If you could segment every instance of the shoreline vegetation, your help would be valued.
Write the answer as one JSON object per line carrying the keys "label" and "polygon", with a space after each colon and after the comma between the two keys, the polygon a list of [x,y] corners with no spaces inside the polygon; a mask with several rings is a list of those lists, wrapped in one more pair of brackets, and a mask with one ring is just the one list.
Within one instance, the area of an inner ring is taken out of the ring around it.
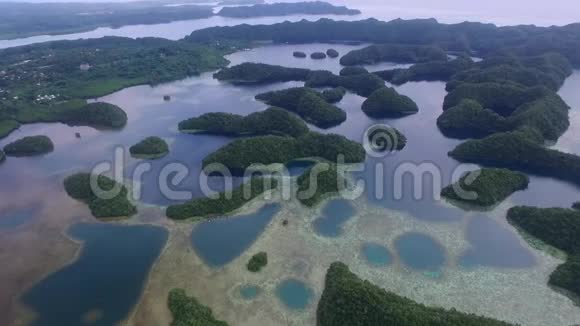
{"label": "shoreline vegetation", "polygon": [[565,263],[557,267],[555,271],[550,275],[548,284],[559,289],[563,289],[565,294],[576,302],[580,302],[580,211],[572,208],[542,208],[522,206],[510,208],[507,214],[507,218],[510,223],[530,235],[553,247],[566,253],[568,257]]}
{"label": "shoreline vegetation", "polygon": [[[224,7],[219,12],[214,13],[214,5],[201,3],[193,5],[183,2],[188,5],[168,5],[164,3],[156,3],[143,1],[123,3],[0,3],[0,21],[4,22],[0,28],[0,40],[13,39],[43,35],[57,35],[86,32],[99,28],[117,28],[130,25],[145,25],[169,23],[176,21],[200,19],[205,19],[217,16],[235,18],[244,18],[294,15],[298,14],[313,15],[359,15],[361,11],[341,6],[335,6],[329,3],[318,1],[291,3],[278,3],[266,4],[260,1],[245,1],[225,0],[215,5]],[[227,7],[230,5],[243,5],[239,6]],[[175,4],[182,4],[178,0]]]}
{"label": "shoreline vegetation", "polygon": [[251,257],[251,258],[247,264],[247,270],[254,273],[260,272],[268,263],[268,256],[266,252],[260,252]]}
{"label": "shoreline vegetation", "polygon": [[272,178],[252,177],[249,181],[228,192],[224,192],[216,194],[215,198],[197,198],[182,204],[172,205],[166,208],[166,215],[169,219],[181,221],[186,220],[196,221],[200,219],[206,219],[220,217],[229,214],[242,207],[254,199],[269,191],[276,189],[278,186],[278,180]]}
{"label": "shoreline vegetation", "polygon": [[[128,189],[124,185],[113,180],[103,175],[94,176],[88,173],[78,173],[67,177],[64,181],[64,188],[68,195],[72,198],[83,202],[88,205],[93,216],[99,219],[122,218],[130,217],[137,213],[137,209],[128,199],[129,193]],[[93,178],[99,187],[98,193],[91,186],[91,179]],[[112,190],[112,194],[107,193]]]}
{"label": "shoreline vegetation", "polygon": [[479,326],[508,326],[511,324],[505,322],[472,314],[460,312],[454,309],[448,310],[441,308],[429,307],[387,291],[367,281],[360,278],[349,270],[348,266],[340,262],[335,262],[330,265],[326,274],[324,289],[316,311],[317,326],[366,325],[449,325],[462,326],[466,325]]}
{"label": "shoreline vegetation", "polygon": [[529,182],[529,177],[523,173],[515,172],[505,169],[495,169],[485,168],[464,174],[457,183],[448,186],[442,189],[441,196],[453,201],[457,201],[484,207],[488,207],[500,203],[515,192],[527,189]]}

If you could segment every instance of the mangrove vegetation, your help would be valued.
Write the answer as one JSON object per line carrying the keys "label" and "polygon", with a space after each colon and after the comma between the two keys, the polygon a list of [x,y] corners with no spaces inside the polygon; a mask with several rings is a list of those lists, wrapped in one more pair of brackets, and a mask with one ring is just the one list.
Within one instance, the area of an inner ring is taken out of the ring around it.
{"label": "mangrove vegetation", "polygon": [[169,148],[167,142],[163,139],[159,137],[153,136],[144,139],[135,145],[131,146],[129,150],[132,156],[139,158],[147,158],[154,159],[163,157],[169,153]]}
{"label": "mangrove vegetation", "polygon": [[17,140],[13,142],[6,145],[3,150],[6,156],[20,157],[29,156],[34,156],[46,154],[52,152],[54,149],[54,145],[50,138],[46,136],[41,135],[37,136],[28,136]]}
{"label": "mangrove vegetation", "polygon": [[229,326],[226,322],[217,320],[213,315],[212,310],[198,302],[194,297],[188,297],[184,289],[173,289],[169,292],[168,299],[168,307],[172,315],[173,319],[170,326]]}

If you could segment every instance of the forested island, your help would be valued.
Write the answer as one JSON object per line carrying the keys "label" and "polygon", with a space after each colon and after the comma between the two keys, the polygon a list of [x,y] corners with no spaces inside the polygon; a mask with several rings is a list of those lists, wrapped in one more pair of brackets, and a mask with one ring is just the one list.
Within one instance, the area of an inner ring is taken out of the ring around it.
{"label": "forested island", "polygon": [[484,107],[476,101],[468,99],[464,99],[459,104],[444,111],[437,119],[437,125],[442,133],[449,137],[462,139],[467,138],[482,138],[495,133],[507,131],[512,128],[506,119],[495,112],[491,110],[482,108]]}
{"label": "forested island", "polygon": [[291,68],[274,65],[255,63],[242,63],[242,64],[223,69],[214,75],[215,78],[222,81],[227,81],[236,84],[262,84],[292,81],[304,81],[306,87],[329,87],[334,88],[341,87],[358,94],[364,97],[368,97],[373,92],[378,89],[385,86],[384,80],[374,74],[369,73],[343,76],[336,75],[329,71],[319,70],[312,70],[300,68]]}
{"label": "forested island", "polygon": [[194,297],[188,297],[184,289],[173,289],[169,292],[167,304],[173,318],[171,325],[176,326],[184,326],[189,325],[193,326],[197,325],[202,326],[229,326],[226,322],[217,320],[213,315],[212,310],[198,302]]}
{"label": "forested island", "polygon": [[250,180],[229,192],[224,192],[220,193],[214,198],[197,198],[183,204],[169,206],[166,211],[167,217],[174,220],[182,220],[217,217],[226,215],[240,208],[252,200],[266,192],[277,188],[279,182],[275,179],[265,179],[261,177],[252,177]]}
{"label": "forested island", "polygon": [[195,118],[188,119],[180,122],[178,127],[181,132],[190,133],[212,134],[230,136],[272,135],[276,135],[296,137],[306,134],[309,130],[305,122],[293,113],[277,107],[270,107],[264,111],[256,112],[246,116],[228,113],[207,113]]}
{"label": "forested island", "polygon": [[[112,218],[129,217],[137,213],[136,207],[129,201],[128,197],[129,193],[127,188],[123,185],[103,175],[94,176],[88,173],[78,173],[67,177],[64,181],[64,187],[68,195],[73,198],[86,203],[89,207],[93,216],[99,218]],[[93,178],[100,189],[94,189],[91,185],[91,178]],[[107,193],[110,191],[114,192],[111,194]],[[108,198],[112,195],[115,195],[111,198]]]}
{"label": "forested island", "polygon": [[268,257],[266,252],[260,252],[252,256],[247,265],[248,272],[249,271],[255,273],[259,272],[262,269],[268,264]]}
{"label": "forested island", "polygon": [[401,117],[404,116],[417,113],[419,109],[416,103],[410,98],[404,95],[399,94],[394,88],[388,87],[384,87],[375,91],[363,102],[362,109],[367,116],[378,119],[385,118]]}
{"label": "forested island", "polygon": [[567,254],[567,262],[561,265],[550,275],[549,284],[558,288],[565,290],[567,294],[578,302],[580,299],[580,211],[574,209],[556,208],[541,208],[520,206],[511,208],[508,212],[507,217],[508,221],[519,229],[551,246],[556,248]]}
{"label": "forested island", "polygon": [[118,128],[126,124],[126,114],[117,107],[107,104],[87,104],[85,99],[102,96],[126,87],[143,84],[155,84],[194,75],[225,66],[228,62],[222,56],[234,49],[226,45],[217,48],[153,38],[136,39],[113,37],[105,37],[100,39],[50,42],[0,50],[0,85],[2,100],[0,104],[0,136],[5,136],[18,127],[20,123],[49,122],[61,122],[76,125],[89,125],[97,127]]}
{"label": "forested island", "polygon": [[169,153],[169,149],[168,145],[164,139],[155,136],[151,136],[144,139],[138,143],[130,147],[129,152],[130,150],[131,155],[137,158],[142,158],[155,159],[163,157]]}
{"label": "forested island", "polygon": [[362,13],[358,10],[349,8],[342,6],[335,6],[327,2],[315,1],[311,1],[307,2],[283,3],[259,4],[251,6],[225,7],[221,9],[218,13],[219,16],[230,17],[245,18],[269,16],[302,15],[357,15]]}
{"label": "forested island", "polygon": [[407,137],[401,132],[397,128],[384,126],[382,126],[372,129],[370,129],[367,135],[368,140],[372,150],[380,152],[393,151],[401,151],[406,147],[407,143]]}
{"label": "forested island", "polygon": [[325,287],[317,308],[317,326],[370,325],[450,325],[462,326],[469,325],[475,326],[510,325],[504,322],[471,314],[462,313],[454,309],[450,310],[426,306],[387,291],[353,274],[345,264],[336,261],[328,269],[325,280]]}
{"label": "forested island", "polygon": [[302,87],[300,88],[292,88],[278,91],[274,91],[257,95],[256,99],[264,102],[269,105],[280,107],[295,113],[302,117],[306,121],[315,125],[321,128],[328,128],[336,126],[340,124],[346,120],[346,113],[341,109],[329,103],[331,101],[336,101],[339,97],[341,100],[345,92],[338,90],[334,93],[327,92],[322,94],[311,88]]}
{"label": "forested island", "polygon": [[34,156],[46,154],[52,152],[54,149],[54,145],[51,139],[46,136],[41,135],[37,136],[28,136],[17,140],[13,142],[6,145],[3,150],[6,156],[22,157],[25,156]]}
{"label": "forested island", "polygon": [[229,168],[231,173],[235,175],[241,175],[254,164],[265,165],[276,164],[286,164],[294,160],[306,158],[324,159],[334,163],[341,157],[344,163],[359,163],[365,160],[366,154],[362,145],[343,136],[334,134],[321,134],[314,132],[310,132],[297,138],[274,136],[266,136],[238,139],[210,154],[203,161],[203,168],[215,162],[222,164]]}
{"label": "forested island", "polygon": [[[331,196],[339,194],[341,190],[346,189],[347,181],[343,174],[340,173],[336,164],[328,163],[320,163],[311,167],[300,176],[297,181],[298,186],[297,195],[297,199],[304,205],[308,207],[313,207],[319,204],[323,201]],[[310,184],[313,180],[315,184]],[[310,193],[313,189],[315,193]]]}
{"label": "forested island", "polygon": [[529,177],[523,173],[515,172],[505,169],[499,169],[486,168],[466,173],[461,177],[457,183],[448,186],[442,189],[441,195],[446,198],[475,205],[486,207],[500,203],[508,197],[514,192],[527,189],[529,182]]}
{"label": "forested island", "polygon": [[474,66],[474,62],[471,58],[460,57],[450,61],[445,60],[434,60],[415,64],[409,68],[405,69],[400,68],[382,71],[372,72],[389,82],[395,85],[401,85],[411,81],[448,81],[457,74]]}

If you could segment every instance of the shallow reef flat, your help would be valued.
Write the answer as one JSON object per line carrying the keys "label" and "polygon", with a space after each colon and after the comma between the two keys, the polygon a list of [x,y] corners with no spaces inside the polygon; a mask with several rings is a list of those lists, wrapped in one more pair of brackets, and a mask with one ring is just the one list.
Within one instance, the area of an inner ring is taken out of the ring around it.
{"label": "shallow reef flat", "polygon": [[[180,224],[169,226],[171,236],[166,250],[151,273],[150,280],[139,305],[127,323],[133,325],[150,325],[169,324],[171,317],[165,304],[168,291],[175,287],[184,288],[188,294],[194,296],[203,304],[212,308],[216,317],[233,325],[315,325],[316,306],[322,292],[326,270],[333,261],[341,261],[350,266],[353,272],[390,291],[425,304],[451,308],[524,325],[569,325],[580,319],[580,313],[572,301],[545,285],[548,276],[562,261],[544,252],[532,249],[505,220],[505,212],[511,204],[506,202],[494,210],[491,219],[507,232],[533,256],[535,264],[527,268],[502,268],[483,265],[466,267],[461,264],[461,257],[473,249],[472,244],[459,229],[467,229],[472,219],[478,218],[477,213],[466,213],[461,220],[451,223],[427,223],[412,216],[369,205],[364,198],[350,201],[357,213],[342,225],[344,232],[338,237],[330,238],[317,235],[312,222],[322,215],[324,204],[312,210],[305,208],[296,201],[283,201],[280,211],[266,227],[263,233],[244,253],[223,267],[212,269],[191,248],[190,233],[195,226]],[[419,233],[430,237],[444,249],[445,262],[437,272],[414,270],[404,265],[395,245],[397,239],[408,233]],[[305,283],[313,295],[304,309],[290,309],[277,297],[277,289],[285,280],[296,280]],[[368,242],[385,246],[392,254],[392,262],[385,266],[373,266],[366,261],[361,249]],[[258,274],[246,271],[246,264],[252,255],[261,251],[268,252],[268,266]],[[236,214],[245,215],[259,211],[266,202],[258,200],[250,203]],[[244,298],[239,290],[248,284],[259,289],[255,298]]]}

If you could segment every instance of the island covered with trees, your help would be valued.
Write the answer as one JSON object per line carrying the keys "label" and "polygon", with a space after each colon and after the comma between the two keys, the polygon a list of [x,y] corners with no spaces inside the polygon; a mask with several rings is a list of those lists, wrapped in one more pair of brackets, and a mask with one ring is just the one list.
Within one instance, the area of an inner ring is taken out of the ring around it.
{"label": "island covered with trees", "polygon": [[270,107],[264,111],[256,112],[244,117],[240,115],[228,113],[207,113],[197,117],[185,120],[179,123],[178,127],[181,132],[190,133],[215,134],[215,135],[236,136],[267,135],[269,134],[276,135],[296,137],[306,134],[309,130],[305,122],[293,113],[277,107]]}
{"label": "island covered with trees", "polygon": [[463,326],[467,325],[478,326],[509,326],[509,323],[452,310],[426,306],[387,291],[365,280],[361,279],[349,270],[348,266],[340,262],[334,262],[328,269],[325,280],[325,287],[318,305],[316,314],[318,326],[367,325],[447,325]]}
{"label": "island covered with trees", "polygon": [[578,303],[580,299],[580,211],[575,209],[561,208],[540,208],[532,207],[520,206],[511,208],[508,212],[507,217],[508,221],[519,229],[543,242],[548,245],[556,248],[567,254],[567,261],[563,264],[557,267],[555,271],[550,275],[549,284],[561,289]]}
{"label": "island covered with trees", "polygon": [[167,304],[173,318],[171,325],[176,326],[184,326],[188,325],[193,326],[229,326],[226,322],[217,320],[213,315],[212,310],[198,302],[194,297],[187,296],[185,290],[176,288],[169,292]]}
{"label": "island covered with trees", "polygon": [[36,136],[29,136],[22,138],[10,143],[5,146],[3,151],[6,156],[22,157],[27,156],[34,156],[46,154],[52,152],[54,149],[54,145],[52,141],[49,137],[42,135]]}
{"label": "island covered with trees", "polygon": [[266,252],[260,252],[252,256],[247,265],[247,269],[251,272],[256,273],[262,270],[268,263],[268,256]]}
{"label": "island covered with trees", "polygon": [[278,180],[270,178],[266,179],[261,177],[252,177],[250,180],[234,189],[220,193],[214,198],[207,197],[194,199],[188,202],[181,204],[169,206],[166,210],[167,217],[174,220],[194,220],[202,218],[211,218],[223,216],[232,212],[240,208],[249,202],[268,191],[276,189],[278,185]]}
{"label": "island covered with trees", "polygon": [[345,66],[353,66],[358,65],[373,64],[381,62],[412,63],[434,61],[447,61],[447,55],[443,49],[437,46],[423,45],[393,44],[375,44],[361,49],[351,51],[345,55],[340,59],[340,63]]}
{"label": "island covered with trees", "polygon": [[306,170],[297,180],[298,187],[297,192],[297,199],[304,205],[308,207],[313,207],[319,204],[328,198],[339,194],[341,190],[346,189],[347,183],[348,181],[340,171],[337,165],[332,163],[319,163]]}
{"label": "island covered with trees", "polygon": [[[94,176],[88,173],[78,173],[67,177],[64,181],[64,187],[68,195],[73,198],[88,204],[93,216],[97,218],[114,218],[129,217],[137,213],[137,209],[128,199],[129,192],[125,186],[103,175]],[[96,183],[97,187],[91,187],[91,177]]]}
{"label": "island covered with trees", "polygon": [[335,162],[341,158],[345,164],[363,162],[367,156],[361,144],[347,139],[343,136],[335,134],[321,134],[314,132],[310,132],[302,136],[296,138],[276,136],[266,136],[238,139],[210,154],[203,161],[203,167],[216,163],[223,164],[235,175],[242,175],[254,164],[264,165],[277,164],[286,164],[299,159],[307,158],[320,159]]}
{"label": "island covered with trees", "polygon": [[401,117],[404,116],[417,113],[419,109],[416,103],[410,98],[404,95],[399,94],[394,88],[388,87],[384,87],[375,91],[363,102],[362,109],[367,116],[378,119],[385,118]]}
{"label": "island covered with trees", "polygon": [[233,48],[227,45],[212,47],[154,38],[135,39],[115,37],[106,37],[99,39],[50,42],[0,50],[0,87],[1,91],[0,112],[0,136],[6,136],[23,123],[48,122],[61,122],[73,125],[87,125],[99,128],[119,128],[125,125],[127,118],[125,113],[119,108],[110,104],[96,103],[87,104],[86,99],[102,96],[129,86],[145,84],[155,84],[194,75],[225,66],[228,62],[223,57],[224,53],[229,53]]}
{"label": "island covered with trees", "polygon": [[336,100],[341,94],[329,94],[331,93],[322,94],[311,88],[303,87],[299,88],[292,88],[284,90],[270,92],[256,95],[256,99],[264,102],[269,105],[280,107],[295,113],[302,117],[306,121],[320,128],[328,128],[336,126],[340,124],[346,120],[346,113],[341,109],[329,103],[327,97],[331,100]]}
{"label": "island covered with trees", "polygon": [[284,3],[286,2],[263,4],[258,4],[251,6],[245,6],[223,7],[218,13],[219,16],[230,17],[245,18],[269,16],[302,15],[358,15],[362,13],[358,10],[354,9],[350,9],[344,6],[335,6],[329,3],[320,1],[309,1],[305,2]]}
{"label": "island covered with trees", "polygon": [[138,143],[130,147],[129,152],[130,150],[131,155],[137,158],[144,158],[155,159],[163,157],[169,153],[169,148],[167,143],[164,139],[155,136],[151,136],[144,139]]}
{"label": "island covered with trees", "polygon": [[527,189],[529,182],[529,177],[523,173],[515,172],[505,169],[484,168],[476,171],[468,172],[461,177],[457,183],[448,186],[442,189],[441,194],[443,197],[454,200],[484,207],[491,206],[501,202],[515,192]]}

